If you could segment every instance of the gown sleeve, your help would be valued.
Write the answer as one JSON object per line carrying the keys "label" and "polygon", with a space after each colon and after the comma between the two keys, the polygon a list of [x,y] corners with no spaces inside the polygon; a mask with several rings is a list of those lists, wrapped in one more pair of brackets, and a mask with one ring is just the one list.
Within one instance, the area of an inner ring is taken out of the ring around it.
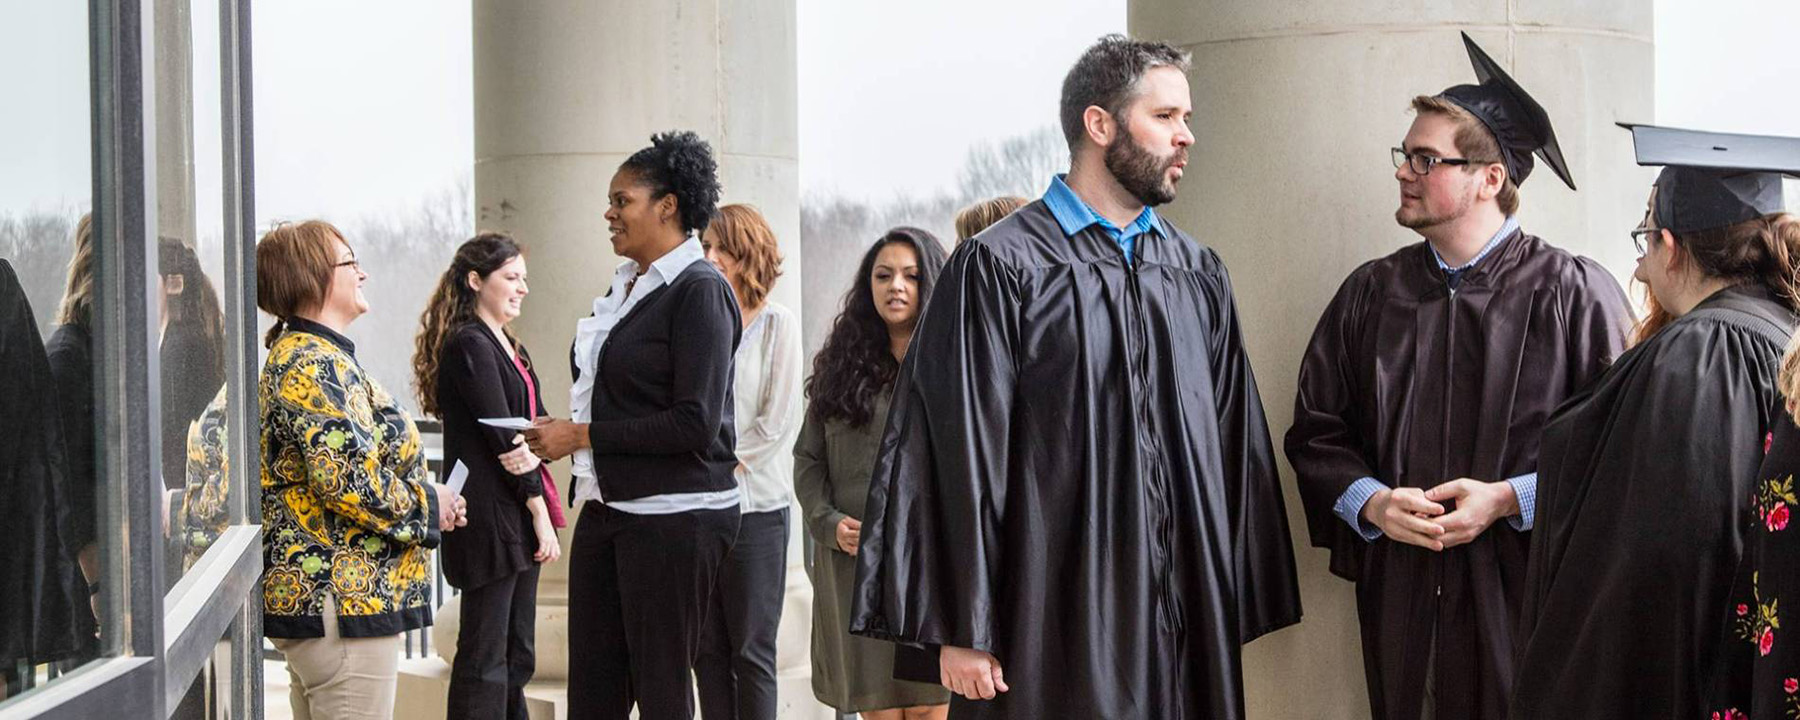
{"label": "gown sleeve", "polygon": [[868,637],[993,651],[998,578],[1005,559],[1001,539],[1017,369],[1019,286],[1017,275],[980,243],[963,243],[947,264],[927,305],[897,379],[893,403],[871,481],[859,552],[850,631]]}
{"label": "gown sleeve", "polygon": [[1301,361],[1293,423],[1285,437],[1286,454],[1295,472],[1312,545],[1331,550],[1331,572],[1354,581],[1361,550],[1368,543],[1333,511],[1339,499],[1358,479],[1376,477],[1375,463],[1358,428],[1356,399],[1362,395],[1353,373],[1355,352],[1366,301],[1366,282],[1362,273],[1354,273],[1344,283],[1321,316]]}
{"label": "gown sleeve", "polygon": [[1578,261],[1579,277],[1570,293],[1568,307],[1570,389],[1579,390],[1594,380],[1626,350],[1630,331],[1635,320],[1628,299],[1616,279],[1591,259],[1582,258]]}
{"label": "gown sleeve", "polygon": [[1246,643],[1268,632],[1299,622],[1302,611],[1285,503],[1262,402],[1246,352],[1229,277],[1221,266],[1208,288],[1215,315],[1208,324],[1216,330],[1207,342],[1218,414],[1219,442],[1232,523],[1232,556],[1235,562],[1240,642]]}

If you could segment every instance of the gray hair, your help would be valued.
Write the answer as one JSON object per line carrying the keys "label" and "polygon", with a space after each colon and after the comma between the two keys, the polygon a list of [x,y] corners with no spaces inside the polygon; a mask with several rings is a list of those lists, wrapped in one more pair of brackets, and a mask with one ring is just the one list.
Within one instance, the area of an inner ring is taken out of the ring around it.
{"label": "gray hair", "polygon": [[1190,69],[1190,54],[1164,43],[1138,40],[1119,34],[1110,34],[1102,37],[1081,56],[1065,77],[1061,91],[1060,119],[1065,138],[1071,151],[1075,151],[1085,133],[1083,116],[1087,107],[1096,105],[1118,118],[1128,102],[1134,98],[1138,84],[1149,70],[1163,66],[1173,67],[1185,73]]}

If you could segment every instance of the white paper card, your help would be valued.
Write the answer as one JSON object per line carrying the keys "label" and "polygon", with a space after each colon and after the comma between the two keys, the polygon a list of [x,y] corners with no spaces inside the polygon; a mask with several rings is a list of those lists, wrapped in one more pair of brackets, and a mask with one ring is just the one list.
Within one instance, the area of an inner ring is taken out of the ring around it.
{"label": "white paper card", "polygon": [[467,467],[459,460],[452,469],[446,481],[446,485],[455,493],[460,495],[468,477],[469,471]]}
{"label": "white paper card", "polygon": [[522,418],[481,418],[478,422],[493,427],[522,431],[530,428],[532,423],[530,420]]}

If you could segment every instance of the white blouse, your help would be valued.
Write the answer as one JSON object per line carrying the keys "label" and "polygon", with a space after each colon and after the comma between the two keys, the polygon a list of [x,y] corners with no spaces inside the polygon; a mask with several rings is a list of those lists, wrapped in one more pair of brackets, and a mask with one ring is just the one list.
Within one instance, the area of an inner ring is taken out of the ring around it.
{"label": "white blouse", "polygon": [[734,417],[736,436],[736,454],[741,464],[736,473],[743,496],[743,512],[767,512],[787,508],[792,502],[793,466],[792,452],[802,421],[801,387],[803,364],[799,324],[789,309],[775,302],[767,302],[742,336],[735,358]]}

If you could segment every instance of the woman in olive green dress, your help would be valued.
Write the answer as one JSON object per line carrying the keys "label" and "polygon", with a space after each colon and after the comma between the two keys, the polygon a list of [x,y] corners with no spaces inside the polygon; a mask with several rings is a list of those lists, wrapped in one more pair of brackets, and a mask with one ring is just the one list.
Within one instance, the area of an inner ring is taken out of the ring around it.
{"label": "woman in olive green dress", "polygon": [[937,239],[921,229],[902,227],[890,230],[867,251],[805,387],[809,406],[795,450],[795,484],[809,543],[814,599],[812,651],[814,693],[820,701],[844,713],[861,713],[863,720],[942,719],[947,715],[948,691],[939,684],[894,680],[895,644],[850,635],[847,630],[860,528],[870,475],[886,420],[894,378],[945,256]]}

